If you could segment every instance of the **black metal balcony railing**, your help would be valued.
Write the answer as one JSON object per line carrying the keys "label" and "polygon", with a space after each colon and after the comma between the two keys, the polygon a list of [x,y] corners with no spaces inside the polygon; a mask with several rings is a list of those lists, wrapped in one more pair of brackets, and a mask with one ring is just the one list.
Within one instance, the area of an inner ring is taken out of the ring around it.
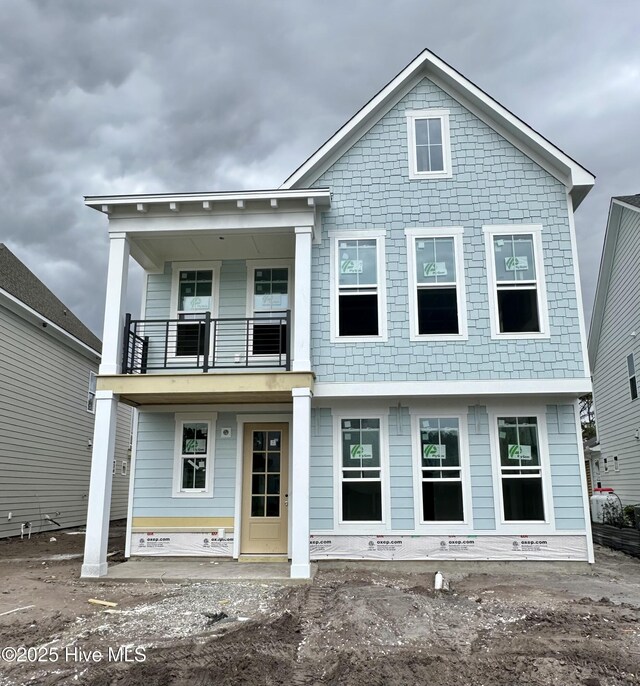
{"label": "black metal balcony railing", "polygon": [[290,356],[291,314],[288,309],[283,315],[266,314],[260,317],[212,319],[209,313],[191,318],[163,320],[133,320],[130,314],[126,314],[123,345],[122,369],[124,374],[142,374],[156,370],[201,370],[205,372],[215,369],[258,368],[276,368],[290,370]]}

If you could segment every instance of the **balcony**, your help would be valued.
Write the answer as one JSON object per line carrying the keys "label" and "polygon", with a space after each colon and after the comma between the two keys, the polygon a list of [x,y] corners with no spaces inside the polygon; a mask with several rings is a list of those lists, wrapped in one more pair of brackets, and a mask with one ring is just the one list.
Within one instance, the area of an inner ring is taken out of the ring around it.
{"label": "balcony", "polygon": [[234,372],[246,370],[263,371],[271,369],[289,371],[291,367],[291,311],[250,318],[211,318],[209,311],[202,316],[173,319],[133,320],[130,314],[126,314],[123,341],[122,374],[141,374],[182,371],[187,372],[200,371],[205,373],[225,370]]}

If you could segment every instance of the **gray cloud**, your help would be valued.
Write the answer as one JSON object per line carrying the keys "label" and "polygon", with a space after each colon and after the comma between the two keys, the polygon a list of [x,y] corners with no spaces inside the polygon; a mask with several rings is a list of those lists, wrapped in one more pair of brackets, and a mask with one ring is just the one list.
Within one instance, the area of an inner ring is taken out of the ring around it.
{"label": "gray cloud", "polygon": [[[640,97],[639,5],[633,0],[606,4],[576,0],[461,2],[413,0],[240,0],[214,3],[207,0],[90,3],[85,0],[4,0],[0,6],[0,238],[100,335],[107,259],[106,219],[82,205],[83,194],[240,189],[278,186],[304,159],[421,50],[427,46],[597,175],[597,186],[580,208],[576,217],[586,310],[590,313],[610,195],[640,192],[638,117]],[[140,276],[133,268],[129,308],[138,308]]]}

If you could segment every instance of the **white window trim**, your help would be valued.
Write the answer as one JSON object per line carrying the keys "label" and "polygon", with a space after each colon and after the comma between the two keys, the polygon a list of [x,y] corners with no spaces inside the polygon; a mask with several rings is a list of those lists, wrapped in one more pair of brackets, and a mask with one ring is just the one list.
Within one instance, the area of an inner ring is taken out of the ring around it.
{"label": "white window trim", "polygon": [[[388,338],[387,323],[385,242],[386,232],[383,228],[378,230],[360,230],[333,232],[329,232],[330,242],[330,341],[334,343],[348,344],[355,343],[372,343],[387,342]],[[341,240],[359,240],[375,239],[377,243],[378,306],[378,314],[379,334],[370,336],[339,336],[339,302],[338,298],[339,292],[338,274],[336,268],[337,243]]]}
{"label": "white window trim", "polygon": [[[219,294],[221,261],[201,261],[199,262],[173,262],[171,266],[172,270],[172,276],[169,319],[176,320],[178,317],[177,308],[178,304],[179,286],[179,275],[181,271],[206,270],[212,270],[212,299],[211,318],[214,319],[218,318],[219,305]],[[172,360],[179,361],[186,364],[197,359],[195,356],[175,356],[175,348],[167,350],[167,359]],[[211,339],[210,346],[209,355],[213,355],[213,342]],[[171,334],[175,339],[175,331]],[[178,326],[175,323],[171,326]]]}
{"label": "white window trim", "polygon": [[[421,110],[409,110],[405,112],[407,123],[409,174],[409,178],[414,180],[423,179],[437,179],[452,178],[452,172],[450,134],[450,127],[449,123],[450,111],[445,109],[425,109]],[[438,118],[441,120],[441,124],[443,147],[443,156],[444,170],[440,171],[417,171],[416,139],[415,134],[415,120],[426,118],[433,119]]]}
{"label": "white window trim", "polygon": [[[175,413],[174,444],[172,498],[209,498],[213,497],[215,441],[217,413]],[[182,489],[182,428],[184,424],[192,422],[208,423],[208,440],[206,457],[207,463],[205,481],[206,485],[204,489]]]}
{"label": "white window trim", "polygon": [[[351,533],[364,535],[369,534],[373,535],[391,530],[390,484],[388,431],[388,413],[359,411],[357,409],[351,412],[343,411],[332,413],[333,419],[334,491],[334,525],[333,530],[338,534],[346,534]],[[342,444],[341,423],[343,419],[378,419],[380,423],[380,438],[382,518],[382,522],[342,522]]]}
{"label": "white window trim", "polygon": [[[247,277],[246,296],[246,318],[255,318],[254,302],[255,270],[261,269],[288,268],[288,305],[286,309],[291,312],[290,326],[291,330],[288,334],[291,342],[291,347],[293,347],[294,315],[293,307],[294,299],[294,280],[293,275],[294,261],[289,259],[275,259],[271,260],[246,260]],[[272,361],[278,357],[277,355],[257,355],[249,354],[250,359],[255,362],[261,360],[268,362]],[[289,351],[290,356],[293,351]]]}
{"label": "white window trim", "polygon": [[[460,412],[452,412],[421,410],[417,408],[410,408],[413,479],[414,505],[414,518],[416,531],[427,534],[464,534],[473,529],[472,498],[468,437],[467,416]],[[447,521],[429,522],[423,520],[422,500],[421,449],[420,432],[420,419],[458,419],[459,435],[460,463],[464,521]]]}
{"label": "white window trim", "polygon": [[[468,335],[465,278],[463,244],[464,227],[454,226],[456,227],[428,227],[406,228],[405,233],[407,240],[407,264],[409,301],[410,340],[414,342],[433,341],[445,341],[468,340]],[[456,278],[456,290],[458,313],[459,334],[419,334],[418,315],[417,281],[415,251],[416,240],[422,238],[454,238]]]}
{"label": "white window trim", "polygon": [[[545,407],[514,404],[510,406],[496,406],[488,408],[490,445],[493,482],[496,533],[519,533],[524,534],[549,533],[555,530],[555,521],[550,462],[549,457],[549,446]],[[545,521],[530,520],[506,521],[504,517],[504,507],[502,487],[502,477],[499,446],[498,425],[498,417],[526,417],[537,418],[543,502]]]}
{"label": "white window trim", "polygon": [[[97,379],[97,374],[93,371],[89,370],[89,383],[87,391],[87,399],[86,406],[87,412],[95,415],[96,401]],[[88,406],[91,398],[93,399],[92,407]]]}
{"label": "white window trim", "polygon": [[[512,224],[510,225],[486,225],[482,227],[485,238],[486,257],[489,293],[489,300],[491,335],[492,339],[550,339],[550,334],[545,274],[545,265],[543,257],[542,240],[542,225],[536,224]],[[493,237],[499,235],[532,235],[536,275],[536,284],[538,313],[540,332],[524,332],[520,333],[506,332],[500,332],[498,307],[497,284],[494,256]]]}

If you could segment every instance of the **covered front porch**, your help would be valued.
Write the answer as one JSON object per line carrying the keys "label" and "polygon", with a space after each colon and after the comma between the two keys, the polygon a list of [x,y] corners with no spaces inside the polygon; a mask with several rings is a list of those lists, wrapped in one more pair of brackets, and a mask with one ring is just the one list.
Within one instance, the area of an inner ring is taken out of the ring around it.
{"label": "covered front porch", "polygon": [[[291,560],[291,577],[309,578],[309,427],[313,377],[310,360],[310,271],[312,242],[319,232],[319,211],[331,203],[328,190],[308,190],[86,198],[86,204],[108,215],[110,244],[102,360],[96,385],[96,411],[83,578],[107,575],[106,536],[109,514],[116,408],[120,401],[137,408],[133,445],[134,463],[141,450],[153,451],[139,432],[141,419],[153,413],[166,416],[158,431],[163,435],[166,484],[148,483],[148,493],[159,496],[155,505],[139,506],[132,491],[129,509],[129,534],[136,533],[135,519],[150,519],[136,513],[136,507],[148,507],[153,516],[216,518],[215,507],[224,509],[223,519],[231,517],[238,545],[242,512],[229,511],[229,501],[239,503],[248,486],[228,483],[230,470],[221,469],[214,482],[218,445],[228,450],[233,436],[242,457],[242,426],[230,424],[223,435],[215,417],[257,416],[255,423],[277,421],[270,414],[277,405],[287,405],[287,476],[297,488],[282,488],[282,506],[290,513],[285,529],[288,548],[278,553]],[[128,264],[131,256],[146,272],[142,314],[136,318],[125,314]],[[179,433],[186,424],[193,435],[188,445],[207,444],[207,454],[185,454],[187,438]],[[196,535],[226,528],[214,523],[194,527]],[[183,462],[193,470],[191,488],[187,488]],[[198,464],[210,461],[204,487]],[[264,505],[273,507],[273,494],[265,492]],[[237,462],[234,473],[240,481],[244,463]],[[195,437],[201,425],[206,426],[207,438]],[[162,532],[157,526],[144,524],[146,532]],[[131,485],[133,491],[137,480],[133,467]],[[178,524],[177,529],[188,534],[189,528]]]}

